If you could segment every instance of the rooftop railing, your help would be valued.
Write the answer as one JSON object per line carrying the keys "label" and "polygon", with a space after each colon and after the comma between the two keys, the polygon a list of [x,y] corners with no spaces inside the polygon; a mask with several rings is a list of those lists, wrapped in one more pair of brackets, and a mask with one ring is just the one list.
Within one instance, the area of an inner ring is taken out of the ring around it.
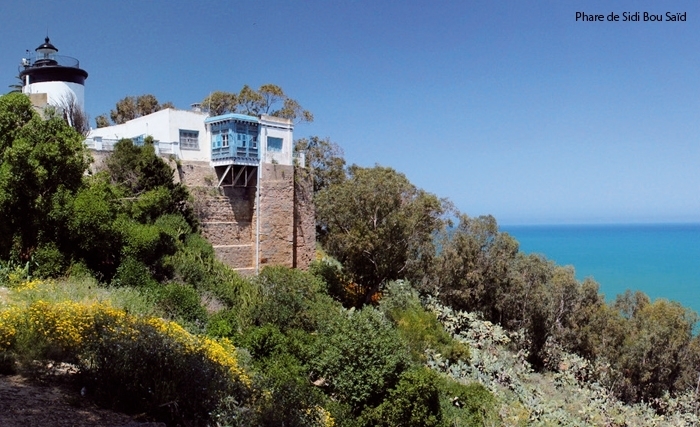
{"label": "rooftop railing", "polygon": [[[97,137],[92,138],[86,138],[84,142],[87,148],[98,151],[113,151],[115,144],[120,140],[116,139]],[[154,144],[157,154],[175,154],[176,152],[177,142],[166,142],[154,141]],[[143,145],[143,142],[140,143],[135,141],[135,145]]]}
{"label": "rooftop railing", "polygon": [[47,56],[35,57],[28,59],[28,64],[25,65],[25,68],[41,67],[52,66],[59,66],[75,68],[80,68],[79,61],[75,58],[66,56],[58,55],[49,55]]}

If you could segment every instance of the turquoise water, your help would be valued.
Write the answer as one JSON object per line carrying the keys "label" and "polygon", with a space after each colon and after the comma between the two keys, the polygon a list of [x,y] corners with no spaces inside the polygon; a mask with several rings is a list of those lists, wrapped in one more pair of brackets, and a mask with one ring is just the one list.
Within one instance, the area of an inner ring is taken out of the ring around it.
{"label": "turquoise water", "polygon": [[521,250],[527,253],[539,253],[561,265],[573,265],[579,280],[592,276],[600,285],[600,290],[609,302],[627,289],[640,290],[648,294],[653,299],[662,298],[676,301],[700,313],[700,224],[674,224],[670,225],[615,225],[541,226],[504,226],[500,229],[509,233],[520,243]]}

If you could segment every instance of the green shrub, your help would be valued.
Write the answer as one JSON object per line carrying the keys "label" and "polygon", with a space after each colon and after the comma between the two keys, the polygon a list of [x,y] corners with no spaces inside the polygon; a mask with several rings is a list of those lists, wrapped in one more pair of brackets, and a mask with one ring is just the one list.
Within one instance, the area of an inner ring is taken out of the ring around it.
{"label": "green shrub", "polygon": [[349,307],[356,306],[356,301],[347,293],[346,285],[351,281],[342,270],[342,265],[336,259],[323,253],[320,258],[315,259],[309,266],[309,272],[320,278],[326,283],[329,295],[341,302],[344,306]]}
{"label": "green shrub", "polygon": [[243,347],[247,349],[255,359],[264,359],[283,352],[285,348],[285,337],[275,325],[267,324],[260,327],[251,328],[242,339],[241,343]]}
{"label": "green shrub", "polygon": [[318,278],[309,273],[284,267],[265,267],[254,281],[259,287],[261,295],[261,302],[256,308],[254,313],[256,324],[261,325],[269,323],[275,325],[283,331],[292,328],[298,328],[311,331],[316,328],[316,322],[313,313],[315,304],[325,292],[325,284]]}
{"label": "green shrub", "polygon": [[116,286],[125,286],[139,288],[143,288],[157,285],[157,283],[153,277],[148,267],[142,262],[132,257],[126,257],[121,263],[118,268],[115,276],[112,281],[112,284]]}
{"label": "green shrub", "polygon": [[432,349],[440,353],[447,359],[453,362],[460,360],[465,361],[469,361],[469,349],[467,345],[452,339],[442,326],[435,315],[425,310],[422,307],[414,308],[397,311],[393,313],[394,320],[401,335],[408,344],[413,357],[416,361],[425,362],[425,350]]}
{"label": "green shrub", "polygon": [[315,377],[321,378],[327,383],[330,392],[337,396],[341,401],[348,403],[357,414],[367,405],[380,401],[385,393],[396,384],[401,373],[407,365],[408,359],[404,343],[396,331],[382,313],[370,306],[358,311],[349,311],[345,316],[338,316],[328,325],[324,327],[313,348],[313,356],[308,362]]}
{"label": "green shrub", "polygon": [[67,262],[64,255],[53,242],[39,246],[33,255],[33,261],[36,266],[33,273],[35,277],[50,278],[54,278],[63,275],[65,271]]}
{"label": "green shrub", "polygon": [[226,309],[214,314],[210,317],[206,327],[206,334],[212,337],[224,338],[224,337],[232,339],[241,332],[238,323],[238,316],[235,310],[230,309]]}
{"label": "green shrub", "polygon": [[388,393],[387,397],[377,408],[369,410],[363,416],[363,424],[367,426],[386,427],[400,426],[405,427],[436,427],[441,425],[442,416],[440,403],[439,378],[436,373],[426,368],[421,367],[408,370],[403,373],[396,387]]}
{"label": "green shrub", "polygon": [[455,362],[459,360],[469,362],[469,346],[454,339],[446,332],[434,313],[429,312],[423,308],[416,292],[407,282],[397,281],[389,284],[380,303],[380,308],[395,324],[402,338],[407,342],[413,358],[416,362],[424,363],[426,359],[425,352],[428,348],[434,350],[450,361]]}
{"label": "green shrub", "polygon": [[496,409],[496,398],[485,387],[478,383],[471,383],[467,385],[461,384],[447,378],[442,378],[440,382],[441,404],[444,425],[449,426],[480,427],[487,425],[497,425],[498,415]]}
{"label": "green shrub", "polygon": [[270,426],[297,426],[301,427],[317,425],[322,425],[322,418],[325,412],[320,409],[324,401],[322,393],[309,382],[305,371],[296,359],[289,354],[270,358],[265,367],[265,372],[258,385],[259,391],[264,397],[259,400],[256,408],[257,416],[257,425]]}
{"label": "green shrub", "polygon": [[165,286],[161,292],[159,304],[170,318],[175,319],[181,319],[186,322],[202,326],[205,324],[207,316],[206,310],[202,307],[200,297],[196,291],[190,286],[174,283]]}
{"label": "green shrub", "polygon": [[[251,312],[254,306],[259,305],[259,288],[233,270],[216,259],[211,244],[199,234],[188,234],[174,255],[165,257],[164,262],[164,268],[172,272],[172,276],[175,281],[193,286],[200,293],[206,292],[230,309],[235,307],[237,315],[236,323],[238,328],[249,325],[253,321]],[[167,226],[172,228],[173,224]]]}
{"label": "green shrub", "polygon": [[309,382],[306,369],[296,357],[286,352],[289,338],[282,335],[278,329],[270,324],[250,331],[245,338],[250,343],[249,347],[256,357],[256,373],[253,388],[254,408],[243,408],[240,403],[229,399],[223,400],[216,413],[215,418],[219,426],[331,426],[329,413],[323,409],[325,399],[322,392]]}
{"label": "green shrub", "polygon": [[137,223],[131,219],[121,218],[116,225],[122,237],[124,244],[122,251],[123,256],[137,259],[149,267],[156,266],[164,256],[174,254],[177,249],[175,240],[168,234],[159,227],[155,225]]}

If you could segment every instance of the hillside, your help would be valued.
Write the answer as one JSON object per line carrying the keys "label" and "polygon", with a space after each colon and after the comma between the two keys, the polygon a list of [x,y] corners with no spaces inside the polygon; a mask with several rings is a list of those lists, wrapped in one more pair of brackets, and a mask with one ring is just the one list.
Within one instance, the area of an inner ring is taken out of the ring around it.
{"label": "hillside", "polygon": [[[696,425],[700,339],[693,333],[697,315],[678,304],[629,291],[607,304],[593,280],[577,281],[573,269],[519,251],[518,243],[489,216],[473,218],[456,211],[450,202],[416,187],[404,175],[388,167],[345,166],[342,150],[330,141],[317,138],[298,141],[297,149],[306,152],[308,168],[296,170],[300,178],[313,181],[318,248],[308,271],[268,265],[256,276],[242,277],[217,259],[213,246],[203,236],[187,188],[173,182],[171,168],[157,156],[148,137],[141,147],[128,140],[119,141],[101,173],[88,174],[89,157],[80,137],[60,116],[39,117],[23,95],[0,96],[0,307],[0,376],[10,391],[44,381],[38,398],[17,403],[25,394],[11,394],[14,422],[24,419],[21,411],[41,413],[47,423],[60,423],[65,406],[44,406],[62,399],[79,411],[97,406],[170,426],[492,426],[598,425],[603,426]],[[90,409],[87,416],[121,417]],[[71,375],[53,375],[57,366]]]}

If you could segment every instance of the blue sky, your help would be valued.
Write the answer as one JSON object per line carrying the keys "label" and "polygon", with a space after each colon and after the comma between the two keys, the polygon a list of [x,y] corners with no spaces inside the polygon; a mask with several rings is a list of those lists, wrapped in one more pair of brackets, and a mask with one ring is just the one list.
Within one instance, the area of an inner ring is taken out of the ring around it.
{"label": "blue sky", "polygon": [[[183,109],[215,90],[237,91],[244,85],[277,84],[315,114],[315,122],[295,128],[295,138],[313,135],[328,137],[342,146],[349,164],[390,166],[406,174],[415,185],[452,200],[460,210],[470,215],[492,214],[503,224],[658,222],[700,222],[700,81],[700,7],[698,2],[588,1],[493,2],[489,1],[420,2],[324,1],[118,1],[25,1],[0,4],[3,41],[0,45],[0,69],[8,86],[26,49],[36,49],[47,32],[62,54],[77,57],[90,75],[86,83],[86,106],[91,118],[109,111],[123,96],[150,93]],[[686,12],[687,22],[575,22],[576,11],[606,15],[612,12]]]}

